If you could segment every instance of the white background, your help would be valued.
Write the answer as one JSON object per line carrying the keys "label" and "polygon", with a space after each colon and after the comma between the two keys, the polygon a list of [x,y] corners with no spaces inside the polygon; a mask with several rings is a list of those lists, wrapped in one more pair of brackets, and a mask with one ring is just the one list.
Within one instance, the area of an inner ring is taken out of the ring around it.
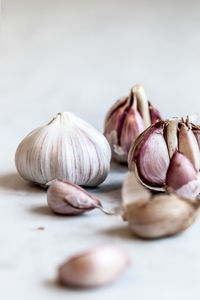
{"label": "white background", "polygon": [[[34,128],[46,123],[59,111],[72,111],[102,131],[105,113],[116,99],[128,93],[131,86],[137,83],[143,84],[149,98],[160,110],[164,117],[192,114],[200,111],[199,91],[200,73],[200,1],[190,1],[130,1],[103,0],[99,1],[23,0],[1,0],[0,77],[0,132],[1,136],[0,175],[0,188],[1,192],[0,207],[0,287],[2,299],[66,299],[165,299],[199,299],[200,251],[200,221],[196,222],[193,227],[180,236],[156,241],[143,241],[133,237],[119,217],[107,217],[96,211],[82,217],[60,218],[51,214],[46,207],[46,196],[44,191],[30,186],[17,176],[14,164],[14,154],[17,146],[21,139]],[[112,285],[95,291],[76,291],[60,288],[55,282],[57,266],[70,255],[97,244],[106,242],[121,244],[132,258],[132,266],[122,278]],[[118,170],[116,164],[107,181],[99,189],[90,191],[100,196],[105,205],[117,205],[120,201],[120,187],[126,168]],[[33,230],[39,226],[45,226],[45,231]]]}

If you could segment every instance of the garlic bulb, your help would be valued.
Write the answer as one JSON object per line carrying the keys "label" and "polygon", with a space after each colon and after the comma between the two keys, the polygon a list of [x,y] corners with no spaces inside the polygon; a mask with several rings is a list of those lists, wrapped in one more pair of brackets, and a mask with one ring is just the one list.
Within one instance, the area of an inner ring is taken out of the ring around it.
{"label": "garlic bulb", "polygon": [[123,273],[129,264],[129,259],[126,253],[121,249],[115,246],[105,245],[107,246],[100,246],[92,249],[87,252],[81,254],[73,257],[61,266],[58,271],[58,276],[60,281],[63,285],[80,288],[93,288],[98,287],[113,281]]}
{"label": "garlic bulb", "polygon": [[128,153],[132,144],[136,139],[144,130],[146,128],[156,121],[161,118],[159,111],[147,100],[147,97],[143,88],[141,85],[135,85],[131,90],[129,96],[121,99],[114,104],[109,111],[106,116],[104,127],[104,134],[108,140],[111,147],[113,156],[117,161],[122,162],[127,162]]}
{"label": "garlic bulb", "polygon": [[[142,183],[151,189],[163,191],[169,186],[169,191],[172,182],[177,175],[178,177],[178,185],[173,185],[173,193],[177,189],[179,189],[178,194],[184,197],[194,197],[198,194],[200,187],[200,182],[198,177],[198,173],[200,168],[200,153],[197,140],[193,132],[193,128],[195,127],[196,133],[200,133],[200,129],[197,130],[197,127],[189,122],[187,118],[185,122],[183,119],[174,118],[166,121],[162,120],[158,121],[147,129],[139,136],[130,150],[128,160],[129,169],[133,171],[135,170],[138,177]],[[185,195],[185,190],[180,190],[181,186],[185,185],[188,184],[187,195]],[[191,184],[188,183],[192,181],[196,182]]]}
{"label": "garlic bulb", "polygon": [[74,184],[61,180],[54,180],[51,184],[47,192],[47,199],[48,205],[52,211],[58,214],[65,215],[75,215],[83,213],[91,210],[95,208],[99,208],[103,212],[107,214],[114,214],[114,212],[109,212],[105,210],[102,206],[101,202],[96,198],[90,195],[82,188]]}
{"label": "garlic bulb", "polygon": [[109,171],[110,167],[111,152],[110,147],[105,137],[100,132],[84,121],[69,112],[65,112],[61,113],[58,113],[52,121],[46,125],[36,129],[29,134],[19,145],[15,156],[16,166],[19,173],[24,179],[43,185],[57,178],[65,180],[75,184],[89,186],[96,186],[105,180]]}
{"label": "garlic bulb", "polygon": [[169,195],[165,194],[157,194],[153,196],[146,188],[139,183],[134,173],[132,172],[126,176],[122,189],[123,207],[122,205],[123,213],[123,219],[127,221],[133,233],[140,237],[149,239],[156,238],[178,234],[186,229],[194,222],[198,215],[200,202],[199,200],[181,198],[174,194]]}

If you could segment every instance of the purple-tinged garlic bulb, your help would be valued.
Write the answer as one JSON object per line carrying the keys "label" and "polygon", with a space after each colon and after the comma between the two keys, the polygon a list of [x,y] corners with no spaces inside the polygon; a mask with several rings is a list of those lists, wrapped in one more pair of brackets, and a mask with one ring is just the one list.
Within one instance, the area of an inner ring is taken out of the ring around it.
{"label": "purple-tinged garlic bulb", "polygon": [[91,249],[88,251],[75,256],[68,260],[59,268],[58,272],[58,276],[59,280],[63,285],[68,286],[75,288],[96,288],[106,284],[110,283],[115,280],[125,271],[129,264],[130,260],[126,253],[120,248],[116,246],[107,245],[104,245]]}
{"label": "purple-tinged garlic bulb", "polygon": [[167,236],[175,235],[182,232],[192,225],[196,219],[199,212],[200,200],[196,199],[188,199],[181,197],[176,194],[153,194],[140,183],[133,172],[127,174],[124,181],[122,191],[122,196],[123,202],[122,206],[123,214],[122,216],[124,220],[128,222],[129,227],[134,234],[142,238],[151,239],[159,238]]}
{"label": "purple-tinged garlic bulb", "polygon": [[58,214],[65,215],[75,215],[83,213],[91,210],[97,208],[107,214],[113,214],[113,212],[109,212],[104,209],[100,201],[96,198],[90,195],[82,188],[74,184],[72,184],[66,181],[60,180],[54,180],[51,184],[47,192],[47,199],[48,205],[53,212]]}
{"label": "purple-tinged garlic bulb", "polygon": [[[154,190],[165,191],[168,185],[169,190],[173,189],[173,193],[177,188],[179,195],[181,191],[181,197],[187,196],[195,197],[198,194],[200,182],[198,178],[198,175],[200,167],[200,152],[197,140],[193,132],[193,124],[189,123],[188,118],[184,121],[183,119],[174,118],[169,120],[161,120],[152,125],[139,136],[130,150],[128,160],[129,169],[132,171],[136,171],[136,173],[141,182],[149,188]],[[171,183],[174,179],[176,172],[179,177],[178,185]],[[184,190],[179,188],[187,184],[190,184],[186,187],[192,190]],[[193,182],[191,185],[190,181],[195,181],[195,187]]]}
{"label": "purple-tinged garlic bulb", "polygon": [[132,144],[141,133],[149,126],[153,123],[161,118],[159,111],[153,107],[152,103],[147,100],[147,97],[143,88],[141,85],[136,85],[132,88],[128,97],[125,97],[117,101],[111,108],[108,112],[105,119],[104,129],[104,133],[110,145],[112,150],[112,154],[115,159],[120,162],[127,162],[128,153]]}
{"label": "purple-tinged garlic bulb", "polygon": [[93,127],[81,119],[68,112],[57,113],[55,118],[51,122],[46,125],[36,129],[23,139],[17,149],[15,157],[16,166],[19,173],[24,179],[43,185],[55,179],[63,179],[75,184],[87,186],[95,186],[103,182],[107,176],[110,168],[111,150],[106,138],[98,131]]}

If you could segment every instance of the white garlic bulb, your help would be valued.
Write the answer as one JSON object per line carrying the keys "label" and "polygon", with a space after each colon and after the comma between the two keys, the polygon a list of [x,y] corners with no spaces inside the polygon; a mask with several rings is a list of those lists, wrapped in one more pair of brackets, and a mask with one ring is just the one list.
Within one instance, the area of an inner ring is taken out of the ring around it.
{"label": "white garlic bulb", "polygon": [[19,173],[24,179],[43,185],[55,179],[63,179],[78,185],[91,186],[96,186],[105,180],[109,171],[110,167],[111,152],[110,147],[105,137],[93,127],[84,121],[69,112],[63,112],[57,114],[50,123],[34,130],[23,139],[17,149],[15,157],[16,167]]}

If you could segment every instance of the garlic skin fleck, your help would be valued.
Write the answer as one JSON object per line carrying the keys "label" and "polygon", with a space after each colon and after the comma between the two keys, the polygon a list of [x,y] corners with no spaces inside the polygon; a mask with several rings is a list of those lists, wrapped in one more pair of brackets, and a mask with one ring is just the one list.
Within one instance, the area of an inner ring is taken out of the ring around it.
{"label": "garlic skin fleck", "polygon": [[119,162],[123,162],[127,163],[128,153],[132,144],[141,133],[149,126],[157,120],[161,118],[159,111],[155,108],[153,106],[147,99],[146,93],[141,85],[135,85],[131,90],[129,96],[121,99],[116,102],[111,108],[108,112],[105,119],[104,128],[104,133],[111,147],[112,151],[113,158]]}
{"label": "garlic skin fleck", "polygon": [[26,136],[18,147],[15,156],[16,167],[19,173],[24,179],[43,185],[57,178],[65,180],[78,185],[95,186],[103,182],[107,176],[110,168],[111,150],[106,138],[98,131],[93,127],[84,121],[69,112],[63,112],[57,114],[53,120],[46,125],[36,129]]}
{"label": "garlic skin fleck", "polygon": [[96,288],[103,285],[107,284],[113,281],[119,277],[125,270],[129,264],[129,259],[126,253],[120,248],[113,246],[106,245],[104,246],[99,246],[79,255],[75,256],[70,259],[59,268],[58,273],[58,277],[60,282],[64,285],[76,288]]}
{"label": "garlic skin fleck", "polygon": [[[194,168],[196,169],[196,174],[198,174],[200,166],[200,153],[197,140],[193,132],[193,125],[189,122],[188,118],[185,120],[177,118],[166,120],[159,120],[144,131],[137,139],[129,151],[128,162],[129,169],[136,172],[139,180],[148,188],[159,191],[165,191],[167,187],[166,182],[166,177],[168,173],[168,182],[171,181],[169,177],[173,177],[173,172],[176,172],[176,164],[171,162],[171,161],[175,152],[181,153],[190,161],[179,169],[179,185],[178,189],[182,186],[186,184],[186,178],[185,173],[192,172],[191,176],[187,177],[188,181],[187,183],[192,180],[193,176]],[[187,189],[187,194],[185,195],[181,193],[181,196],[186,197],[190,196],[191,197],[197,196],[200,184],[199,179],[196,181],[197,187],[195,189],[193,185],[188,185],[191,187],[191,191]],[[180,159],[179,164],[185,164]],[[190,168],[190,163],[194,166]],[[177,192],[180,196],[180,191]],[[170,173],[168,171],[170,167]]]}
{"label": "garlic skin fleck", "polygon": [[112,212],[108,212],[103,208],[101,202],[97,198],[93,197],[87,193],[84,189],[74,184],[72,184],[66,181],[60,180],[56,180],[52,182],[47,192],[47,199],[48,205],[53,212],[58,214],[65,215],[75,215],[83,213],[91,210],[95,208],[98,208],[107,214],[113,214]]}
{"label": "garlic skin fleck", "polygon": [[181,198],[174,194],[169,195],[165,194],[157,194],[153,196],[146,188],[139,183],[134,173],[132,172],[126,176],[122,189],[123,207],[122,205],[123,213],[123,219],[128,222],[130,228],[134,234],[142,238],[149,239],[154,239],[174,235],[186,230],[196,219],[198,215],[200,202],[199,200],[193,200]]}

